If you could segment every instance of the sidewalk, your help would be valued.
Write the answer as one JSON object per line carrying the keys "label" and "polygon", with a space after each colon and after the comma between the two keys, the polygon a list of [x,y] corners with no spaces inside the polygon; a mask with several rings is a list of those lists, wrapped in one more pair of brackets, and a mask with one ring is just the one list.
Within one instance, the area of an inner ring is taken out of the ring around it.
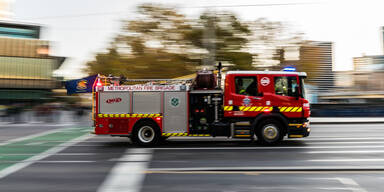
{"label": "sidewalk", "polygon": [[384,117],[310,117],[309,119],[311,124],[345,124],[364,123],[384,123]]}
{"label": "sidewalk", "polygon": [[35,116],[33,112],[29,111],[26,111],[19,115],[19,116],[15,122],[14,117],[1,117],[0,120],[0,126],[23,126],[34,125],[55,126],[60,126],[76,124],[76,123],[84,121],[90,121],[90,114],[86,112],[83,116],[79,116],[75,115],[73,111],[57,111],[49,116]]}

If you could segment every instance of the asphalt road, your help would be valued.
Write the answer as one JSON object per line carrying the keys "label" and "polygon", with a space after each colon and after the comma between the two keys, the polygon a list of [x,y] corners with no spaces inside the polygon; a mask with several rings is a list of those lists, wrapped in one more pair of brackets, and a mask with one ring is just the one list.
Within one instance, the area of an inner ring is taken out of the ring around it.
{"label": "asphalt road", "polygon": [[130,144],[127,138],[118,138],[95,136],[89,134],[90,129],[88,122],[68,124],[41,123],[16,125],[0,125],[0,191],[27,191],[31,192],[58,191],[155,191],[159,192],[186,191],[214,191],[231,192],[254,191],[352,191],[356,192],[375,191],[380,192],[384,190],[384,124],[360,124],[312,125],[312,132],[309,138],[284,140],[280,145],[266,147],[247,141],[231,141],[224,138],[209,139],[205,138],[171,138],[163,145],[153,148],[138,148]]}

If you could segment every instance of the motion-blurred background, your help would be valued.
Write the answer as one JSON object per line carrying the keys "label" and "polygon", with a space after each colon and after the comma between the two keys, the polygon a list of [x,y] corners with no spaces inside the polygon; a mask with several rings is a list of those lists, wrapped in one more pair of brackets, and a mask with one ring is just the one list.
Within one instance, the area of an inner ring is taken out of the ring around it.
{"label": "motion-blurred background", "polygon": [[[151,1],[97,0],[68,0],[64,1],[40,0],[0,0],[0,115],[3,123],[11,123],[49,121],[59,122],[87,118],[91,103],[89,94],[67,96],[62,83],[66,80],[98,74],[119,76],[123,75],[129,78],[193,78],[196,70],[203,68],[209,68],[221,61],[227,70],[281,70],[286,67],[293,67],[308,74],[306,81],[307,96],[311,103],[313,117],[338,117],[384,116],[384,22],[380,18],[382,1],[329,1],[262,1],[242,0],[202,1],[183,2],[172,0]],[[367,10],[362,14],[358,14],[362,10]]]}

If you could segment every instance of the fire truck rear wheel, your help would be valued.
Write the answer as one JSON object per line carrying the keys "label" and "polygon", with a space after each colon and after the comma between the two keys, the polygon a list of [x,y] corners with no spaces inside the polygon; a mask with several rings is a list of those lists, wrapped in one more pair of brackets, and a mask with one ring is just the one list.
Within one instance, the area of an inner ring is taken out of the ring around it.
{"label": "fire truck rear wheel", "polygon": [[256,131],[256,135],[258,139],[259,142],[263,144],[274,144],[282,140],[284,136],[282,126],[280,122],[276,120],[270,119],[263,121],[258,127]]}
{"label": "fire truck rear wheel", "polygon": [[132,134],[132,140],[135,144],[145,146],[155,145],[159,143],[160,139],[160,131],[158,127],[155,123],[148,121],[142,121],[144,122],[139,122],[135,127]]}

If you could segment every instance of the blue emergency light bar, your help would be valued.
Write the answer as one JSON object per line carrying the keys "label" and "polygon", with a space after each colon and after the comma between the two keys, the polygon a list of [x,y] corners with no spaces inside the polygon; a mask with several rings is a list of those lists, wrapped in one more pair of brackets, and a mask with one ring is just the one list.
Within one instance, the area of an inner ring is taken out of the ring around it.
{"label": "blue emergency light bar", "polygon": [[283,68],[283,71],[295,72],[296,70],[297,69],[293,66],[287,66]]}

